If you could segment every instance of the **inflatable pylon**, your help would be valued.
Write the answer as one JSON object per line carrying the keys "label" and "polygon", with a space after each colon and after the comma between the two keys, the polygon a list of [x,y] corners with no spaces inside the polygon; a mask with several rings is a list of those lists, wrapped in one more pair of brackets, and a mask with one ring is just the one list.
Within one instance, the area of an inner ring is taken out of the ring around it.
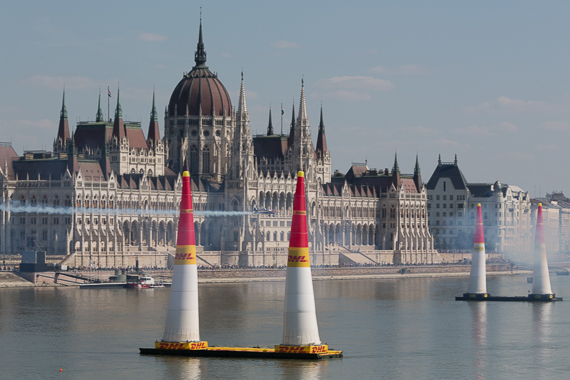
{"label": "inflatable pylon", "polygon": [[329,348],[325,345],[321,345],[317,324],[316,311],[309,256],[304,173],[300,170],[298,173],[294,203],[286,275],[286,286],[284,308],[283,337],[283,343],[274,347],[276,352],[300,352],[312,353],[327,352]]}
{"label": "inflatable pylon", "polygon": [[207,349],[207,342],[200,341],[199,324],[198,281],[196,259],[196,251],[190,176],[189,171],[184,171],[182,178],[182,192],[176,250],[167,316],[163,339],[155,344],[156,349],[190,350]]}
{"label": "inflatable pylon", "polygon": [[475,234],[470,275],[467,293],[463,296],[476,297],[488,297],[486,286],[486,259],[485,244],[483,222],[481,207],[481,204],[477,204],[477,213]]}
{"label": "inflatable pylon", "polygon": [[539,203],[538,206],[536,223],[535,238],[534,263],[533,270],[533,282],[532,293],[529,297],[539,298],[542,297],[546,297],[553,298],[554,294],[552,293],[547,260],[545,243],[542,208],[542,203]]}

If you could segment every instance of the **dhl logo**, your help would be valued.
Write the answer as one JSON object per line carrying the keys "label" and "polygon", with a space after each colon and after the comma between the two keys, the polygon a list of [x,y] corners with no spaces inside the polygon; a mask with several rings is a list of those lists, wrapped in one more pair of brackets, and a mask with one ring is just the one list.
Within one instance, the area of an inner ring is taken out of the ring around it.
{"label": "dhl logo", "polygon": [[307,256],[288,256],[288,262],[289,262],[300,263],[298,262],[304,263],[308,261],[304,258]]}
{"label": "dhl logo", "polygon": [[181,208],[180,213],[193,213],[193,209],[182,209]]}
{"label": "dhl logo", "polygon": [[475,247],[474,245],[474,251],[479,252],[485,251],[484,250],[484,246],[480,245],[476,245]]}
{"label": "dhl logo", "polygon": [[163,342],[159,342],[155,345],[157,349],[174,350],[195,350],[206,349],[208,346],[207,342],[191,342],[175,343]]}
{"label": "dhl logo", "polygon": [[192,253],[177,253],[175,256],[175,260],[192,260],[196,258],[192,256]]}
{"label": "dhl logo", "polygon": [[328,352],[328,345],[310,346],[286,346],[280,345],[282,346],[275,346],[275,352],[282,353],[314,353],[319,354]]}
{"label": "dhl logo", "polygon": [[293,213],[293,215],[306,215],[306,211],[298,210],[294,210]]}

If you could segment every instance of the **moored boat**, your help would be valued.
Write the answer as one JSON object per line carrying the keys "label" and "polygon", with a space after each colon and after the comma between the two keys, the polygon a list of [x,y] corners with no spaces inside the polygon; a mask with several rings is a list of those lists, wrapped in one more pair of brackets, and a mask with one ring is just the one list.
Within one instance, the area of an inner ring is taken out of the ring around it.
{"label": "moored boat", "polygon": [[126,288],[142,289],[146,289],[156,287],[156,283],[153,277],[149,276],[141,276],[135,281],[127,282]]}

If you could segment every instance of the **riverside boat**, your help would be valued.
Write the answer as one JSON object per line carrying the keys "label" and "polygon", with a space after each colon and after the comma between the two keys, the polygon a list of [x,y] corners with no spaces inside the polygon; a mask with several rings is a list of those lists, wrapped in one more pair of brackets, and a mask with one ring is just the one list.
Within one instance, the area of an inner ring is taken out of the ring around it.
{"label": "riverside boat", "polygon": [[140,276],[137,281],[127,282],[126,288],[140,289],[144,289],[153,288],[157,286],[157,285],[153,277],[149,276]]}

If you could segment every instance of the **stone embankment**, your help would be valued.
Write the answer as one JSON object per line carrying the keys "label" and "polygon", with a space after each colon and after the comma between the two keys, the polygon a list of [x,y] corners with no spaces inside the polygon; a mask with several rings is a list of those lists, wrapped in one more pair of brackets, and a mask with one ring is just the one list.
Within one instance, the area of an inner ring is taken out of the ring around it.
{"label": "stone embankment", "polygon": [[[470,271],[470,265],[442,265],[377,266],[350,267],[312,268],[313,280],[335,280],[389,278],[438,277],[468,276]],[[71,271],[67,273],[85,277],[84,279],[74,278],[59,274],[56,284],[56,274],[52,272],[30,273],[0,272],[0,287],[51,286],[75,286],[95,280],[106,282],[115,272],[111,270],[85,270],[81,271]],[[250,268],[237,268],[235,269],[199,269],[199,282],[204,283],[260,282],[265,281],[285,281],[286,268]],[[508,263],[492,263],[487,265],[487,275],[500,275],[522,273],[530,273],[526,268],[519,268]],[[148,272],[158,281],[171,282],[172,270],[154,270]]]}

